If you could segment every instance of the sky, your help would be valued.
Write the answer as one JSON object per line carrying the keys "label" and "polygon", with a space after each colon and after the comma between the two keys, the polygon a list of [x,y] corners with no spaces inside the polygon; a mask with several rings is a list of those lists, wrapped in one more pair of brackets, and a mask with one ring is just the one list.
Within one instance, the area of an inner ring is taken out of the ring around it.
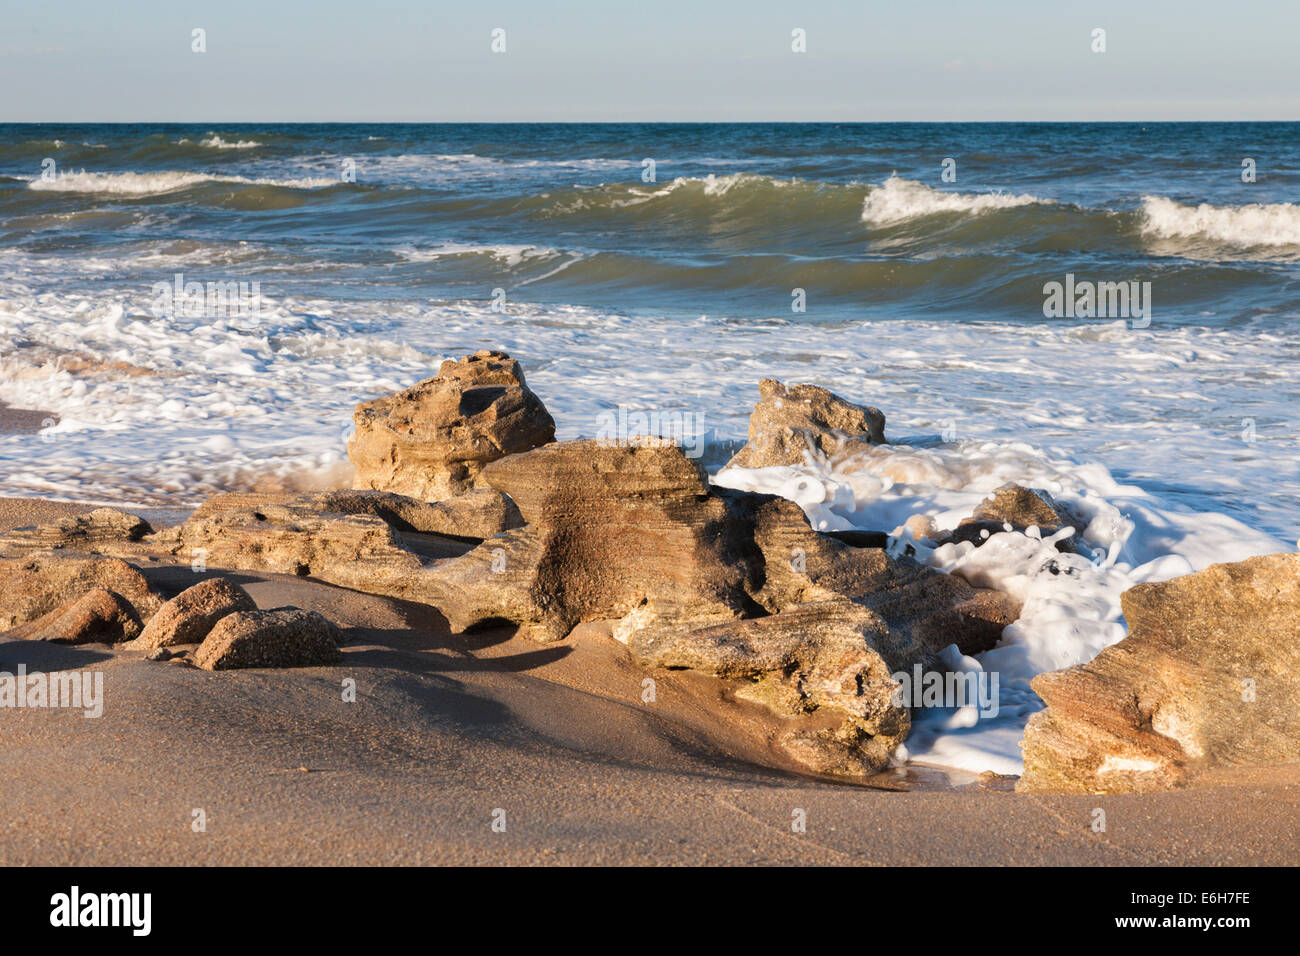
{"label": "sky", "polygon": [[[0,17],[0,122],[693,121],[1300,120],[1300,1],[1280,0],[1227,4],[1204,0],[1103,2],[1056,0],[857,2],[546,0],[527,2],[396,0],[285,2],[162,0],[59,0],[53,3],[8,3]],[[806,53],[793,53],[791,32],[805,30]],[[492,30],[505,30],[505,52],[492,52]],[[193,30],[205,31],[206,52],[192,52]],[[1092,50],[1097,28],[1105,29],[1106,52]]]}

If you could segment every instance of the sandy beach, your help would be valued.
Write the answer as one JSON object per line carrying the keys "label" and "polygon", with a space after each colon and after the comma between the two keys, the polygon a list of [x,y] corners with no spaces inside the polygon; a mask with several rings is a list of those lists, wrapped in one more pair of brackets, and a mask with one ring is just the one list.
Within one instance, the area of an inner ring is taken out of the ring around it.
{"label": "sandy beach", "polygon": [[[56,710],[8,710],[0,750],[11,824],[0,839],[0,864],[418,864],[561,863],[889,865],[914,864],[1289,864],[1300,805],[1300,766],[1216,772],[1189,789],[1144,795],[1050,796],[1015,794],[1001,781],[982,783],[965,773],[887,772],[867,786],[815,780],[780,768],[780,755],[759,745],[767,713],[723,701],[716,682],[687,672],[660,674],[655,704],[640,702],[642,672],[601,626],[586,625],[559,645],[540,647],[500,629],[453,637],[435,610],[288,576],[235,573],[261,609],[290,604],[322,612],[348,635],[341,666],[284,670],[207,672],[104,645],[67,646],[17,641],[0,644],[0,671],[90,668],[104,672],[104,713],[98,720]],[[0,499],[0,531],[89,510],[89,506],[21,499]],[[200,579],[187,567],[152,565],[145,575],[167,594]],[[340,688],[347,677],[356,681],[356,702],[343,702]],[[792,813],[806,810],[807,832],[792,832]],[[195,808],[206,812],[206,833],[190,829]],[[1097,806],[1106,810],[1106,833],[1091,829]],[[505,810],[505,833],[491,828],[496,810]]]}

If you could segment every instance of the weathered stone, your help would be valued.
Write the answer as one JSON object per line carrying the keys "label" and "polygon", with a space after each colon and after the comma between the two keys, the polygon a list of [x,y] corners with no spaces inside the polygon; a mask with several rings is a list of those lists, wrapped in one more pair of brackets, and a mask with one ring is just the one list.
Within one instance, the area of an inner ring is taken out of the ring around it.
{"label": "weathered stone", "polygon": [[135,515],[109,508],[99,508],[87,513],[68,517],[54,523],[35,527],[14,529],[0,534],[0,546],[12,554],[65,549],[103,553],[117,551],[128,553],[134,550],[131,545],[154,532],[147,522]]}
{"label": "weathered stone", "polygon": [[1136,585],[1121,597],[1129,635],[1085,665],[1038,676],[1031,684],[1048,706],[1029,720],[1024,739],[1025,770],[1016,789],[1027,791],[1116,792],[1156,790],[1186,784],[1207,767],[1300,761],[1300,554],[1277,554],[1219,565],[1162,583]]}
{"label": "weathered stone", "polygon": [[93,588],[80,597],[37,618],[7,632],[2,637],[11,640],[40,640],[60,643],[79,644],[96,642],[113,644],[131,640],[141,632],[140,616],[130,602],[116,592],[103,588]]}
{"label": "weathered stone", "polygon": [[952,605],[950,609],[940,609],[917,622],[912,631],[913,638],[921,645],[935,652],[954,643],[964,655],[973,655],[992,649],[1000,642],[1003,630],[1019,618],[1022,608],[1021,602],[1006,592],[987,589],[975,589],[974,595],[968,599]]}
{"label": "weathered stone", "polygon": [[693,605],[701,610],[738,611],[745,606],[745,578],[752,572],[731,527],[733,516],[722,498],[710,495],[697,464],[672,445],[611,446],[589,440],[552,444],[486,465],[482,477],[514,500],[528,525],[490,539],[463,557],[438,565],[429,572],[443,593],[437,604],[457,630],[498,617],[517,622],[536,640],[559,640],[581,620],[619,618],[648,599]]}
{"label": "weathered stone", "polygon": [[480,540],[523,525],[523,520],[513,502],[500,492],[484,487],[442,501],[430,502],[390,492],[367,490],[338,491],[297,494],[225,493],[210,498],[194,512],[190,520],[206,520],[223,513],[264,511],[269,507],[287,508],[299,514],[367,515],[379,518],[399,532],[411,532]]}
{"label": "weathered stone", "polygon": [[220,619],[195,652],[193,663],[198,667],[209,670],[256,668],[323,666],[339,663],[343,659],[338,645],[344,640],[338,628],[318,613],[290,607],[266,611],[237,611]]}
{"label": "weathered stone", "polygon": [[208,567],[310,576],[337,585],[371,593],[421,601],[425,596],[419,586],[423,562],[419,554],[405,547],[390,523],[375,515],[320,512],[305,505],[241,501],[246,496],[220,496],[209,501],[182,525],[156,536],[158,546],[184,561],[200,560]]}
{"label": "weathered stone", "polygon": [[390,397],[359,404],[354,415],[356,432],[349,446],[349,456],[356,468],[355,487],[390,491],[425,500],[444,500],[476,488],[483,465],[511,454],[526,451],[554,440],[555,423],[538,397],[527,386],[518,362],[501,352],[479,351],[458,361],[444,361],[437,376]]}
{"label": "weathered stone", "polygon": [[152,591],[146,580],[135,567],[119,559],[47,552],[12,558],[0,558],[0,633],[32,620],[81,597],[87,591],[100,586],[125,598],[133,605],[141,620],[148,620],[162,604],[162,599]]}
{"label": "weathered stone", "polygon": [[213,577],[204,580],[184,591],[163,605],[151,619],[131,646],[136,649],[151,650],[179,644],[199,643],[220,619],[236,611],[250,611],[258,609],[245,590],[227,578]]}
{"label": "weathered stone", "polygon": [[857,776],[878,771],[911,728],[908,708],[894,698],[898,685],[890,674],[910,670],[914,664],[931,665],[933,660],[869,609],[842,598],[797,605],[775,615],[744,619],[711,616],[650,603],[633,611],[616,626],[614,636],[626,644],[641,665],[650,668],[686,668],[744,682],[735,696],[759,703],[786,717],[818,716],[818,721],[793,722],[776,742],[785,753],[809,772]]}
{"label": "weathered stone", "polygon": [[787,386],[773,379],[764,379],[759,382],[760,398],[749,419],[748,442],[728,463],[727,467],[751,468],[803,464],[808,455],[837,461],[862,450],[866,445],[884,443],[885,416],[877,409],[851,403],[818,386],[804,384]]}

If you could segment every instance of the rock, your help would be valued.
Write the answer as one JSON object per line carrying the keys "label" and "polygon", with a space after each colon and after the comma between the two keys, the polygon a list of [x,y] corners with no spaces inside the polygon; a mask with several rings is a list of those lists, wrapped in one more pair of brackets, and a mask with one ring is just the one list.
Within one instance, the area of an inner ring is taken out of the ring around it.
{"label": "rock", "polygon": [[910,729],[910,710],[894,697],[899,686],[890,675],[930,658],[891,630],[877,614],[846,599],[806,603],[774,615],[745,619],[685,614],[650,603],[635,610],[618,624],[613,635],[627,645],[641,665],[650,668],[685,668],[745,682],[735,694],[789,717],[818,716],[814,724],[794,722],[776,743],[792,759],[808,772],[838,775],[863,775],[879,771]]}
{"label": "rock", "polygon": [[486,465],[482,477],[514,500],[528,525],[488,540],[465,556],[439,565],[428,572],[441,593],[435,601],[457,631],[494,618],[514,621],[537,640],[560,640],[580,621],[621,617],[652,597],[665,603],[690,605],[700,611],[738,612],[745,607],[745,583],[752,569],[732,528],[733,516],[722,498],[710,495],[699,467],[677,447],[652,443],[612,446],[587,440],[552,444]]}
{"label": "rock", "polygon": [[404,546],[392,524],[374,515],[321,512],[295,501],[285,504],[225,495],[210,500],[183,524],[156,537],[169,554],[186,561],[201,559],[207,567],[311,576],[326,582],[366,592],[416,600],[427,597],[420,589],[420,573],[425,567],[420,555]]}
{"label": "rock", "polygon": [[342,657],[339,646],[343,639],[338,628],[318,613],[297,608],[288,607],[267,611],[237,611],[220,619],[195,652],[193,664],[205,670],[322,666],[340,663]]}
{"label": "rock", "polygon": [[[1058,503],[1045,491],[1029,489],[1015,483],[1006,483],[977,506],[971,517],[963,520],[956,529],[940,536],[937,543],[942,544],[969,541],[980,547],[991,535],[1010,530],[1022,531],[1036,526],[1043,538],[1050,537],[1065,527],[1073,527],[1077,531],[1082,530],[1069,511]],[[1057,543],[1058,550],[1071,553],[1075,549],[1070,538]]]}
{"label": "rock", "polygon": [[1023,742],[1025,770],[1016,789],[1023,791],[1111,792],[1158,790],[1183,785],[1209,767],[1300,761],[1300,554],[1276,554],[1218,566],[1161,583],[1136,585],[1121,597],[1129,635],[1084,665],[1037,676],[1031,685],[1048,706],[1029,720]]}
{"label": "rock", "polygon": [[165,647],[158,647],[153,649],[146,654],[146,659],[150,661],[161,662],[170,660],[173,656],[173,652]]}
{"label": "rock", "polygon": [[818,386],[802,384],[788,387],[773,379],[764,379],[759,382],[760,399],[750,417],[747,444],[728,462],[727,467],[751,468],[803,464],[809,453],[835,462],[860,451],[869,445],[884,443],[885,416],[877,409],[853,404]]}
{"label": "rock", "polygon": [[480,540],[509,529],[522,526],[524,522],[513,502],[500,492],[487,487],[473,490],[439,502],[428,502],[391,492],[360,490],[297,494],[228,493],[214,496],[196,510],[190,520],[205,520],[224,513],[241,511],[256,512],[272,507],[287,508],[299,514],[369,515],[381,519],[396,531],[438,535]]}
{"label": "rock", "polygon": [[109,508],[100,508],[84,514],[68,517],[49,525],[11,530],[0,535],[0,543],[11,553],[65,549],[99,552],[118,550],[115,545],[126,551],[134,551],[129,546],[154,533],[154,529],[147,522],[135,515]]}
{"label": "rock", "polygon": [[184,591],[163,605],[144,628],[132,645],[134,649],[153,650],[179,644],[199,643],[220,619],[236,611],[252,611],[258,609],[245,590],[227,578],[213,577],[202,581]]}
{"label": "rock", "polygon": [[428,571],[437,604],[457,631],[491,620],[515,621],[535,640],[558,640],[580,621],[619,618],[648,603],[688,609],[689,614],[733,616],[778,612],[811,601],[846,597],[874,611],[910,640],[912,627],[934,614],[945,614],[977,594],[970,584],[877,549],[857,548],[813,531],[798,505],[776,497],[728,490],[710,492],[696,463],[676,447],[653,444],[613,447],[587,440],[557,443],[487,465],[482,476],[516,502],[528,525],[493,538],[459,558],[440,563]]}
{"label": "rock", "polygon": [[4,637],[11,640],[38,640],[71,644],[80,644],[96,642],[113,644],[131,640],[141,632],[140,616],[130,602],[116,592],[103,588],[93,588],[80,597],[36,619],[7,632]]}
{"label": "rock", "polygon": [[349,456],[356,468],[355,487],[389,491],[425,500],[444,500],[478,487],[479,474],[487,463],[554,441],[555,423],[538,397],[527,386],[518,362],[501,352],[480,351],[457,361],[445,360],[437,375],[394,396],[363,403],[354,411],[355,435],[349,444]]}
{"label": "rock", "polygon": [[992,649],[1000,642],[1003,630],[1018,619],[1022,610],[1022,603],[1008,593],[989,589],[975,589],[974,595],[968,599],[952,605],[951,609],[941,609],[918,622],[912,633],[913,638],[923,646],[937,652],[949,644],[955,644],[964,655],[973,655]]}
{"label": "rock", "polygon": [[0,557],[0,633],[33,620],[80,597],[93,588],[104,588],[122,596],[131,603],[141,620],[148,620],[162,604],[162,599],[152,591],[146,580],[135,567],[117,558],[111,558],[58,554],[46,552],[11,558]]}

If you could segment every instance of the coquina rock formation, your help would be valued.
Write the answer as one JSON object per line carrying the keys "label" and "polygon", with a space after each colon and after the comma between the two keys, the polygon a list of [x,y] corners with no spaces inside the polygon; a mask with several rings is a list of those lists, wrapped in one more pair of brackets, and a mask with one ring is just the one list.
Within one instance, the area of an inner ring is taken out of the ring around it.
{"label": "coquina rock formation", "polygon": [[354,413],[355,434],[347,450],[356,470],[355,487],[392,492],[427,501],[444,501],[481,487],[477,478],[486,464],[507,455],[525,451],[555,440],[555,423],[539,398],[527,386],[519,363],[504,353],[482,350],[457,361],[444,361],[437,376],[419,383],[395,395],[360,404]]}
{"label": "coquina rock formation", "polygon": [[885,416],[877,408],[855,405],[818,386],[803,384],[787,386],[773,379],[764,379],[759,382],[760,399],[750,416],[747,443],[728,463],[728,467],[752,468],[802,464],[809,453],[835,462],[861,450],[865,445],[884,443]]}
{"label": "coquina rock formation", "polygon": [[1031,684],[1048,706],[1030,719],[1023,740],[1025,769],[1016,789],[1023,791],[1119,792],[1157,790],[1185,784],[1207,767],[1300,761],[1300,554],[1277,554],[1219,565],[1162,583],[1137,585],[1121,597],[1129,635],[1085,665],[1038,676]]}

